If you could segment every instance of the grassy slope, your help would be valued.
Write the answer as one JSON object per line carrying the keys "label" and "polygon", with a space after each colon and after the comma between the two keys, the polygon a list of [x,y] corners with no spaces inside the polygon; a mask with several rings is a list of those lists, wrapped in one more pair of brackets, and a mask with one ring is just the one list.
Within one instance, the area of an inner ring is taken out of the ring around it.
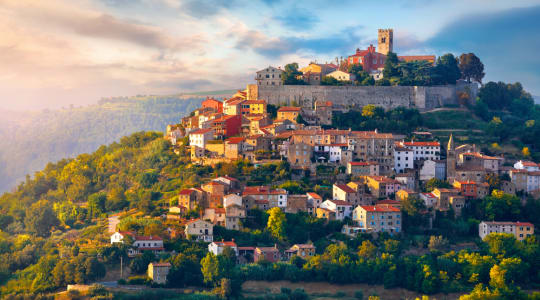
{"label": "grassy slope", "polygon": [[501,149],[495,149],[491,148],[492,141],[489,140],[484,133],[487,127],[488,123],[475,116],[471,111],[464,109],[446,109],[423,113],[424,125],[433,133],[434,137],[443,142],[444,146],[450,135],[452,133],[458,144],[475,144],[481,148],[486,147],[495,152],[510,154],[519,154],[520,150],[510,143],[501,144]]}

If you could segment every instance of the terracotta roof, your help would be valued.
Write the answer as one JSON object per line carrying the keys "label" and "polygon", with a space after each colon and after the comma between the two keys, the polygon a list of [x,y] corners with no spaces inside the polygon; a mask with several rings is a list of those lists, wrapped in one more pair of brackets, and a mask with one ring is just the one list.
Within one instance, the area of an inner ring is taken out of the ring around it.
{"label": "terracotta roof", "polygon": [[399,201],[388,199],[386,199],[384,200],[379,201],[375,204],[379,205],[377,204],[383,204],[398,205],[402,203]]}
{"label": "terracotta roof", "polygon": [[370,178],[378,182],[385,183],[396,183],[401,184],[401,183],[395,180],[385,176],[367,176]]}
{"label": "terracotta roof", "polygon": [[333,203],[339,206],[351,206],[353,205],[348,202],[343,200],[337,200],[331,199],[333,200],[326,200]]}
{"label": "terracotta roof", "polygon": [[191,189],[184,189],[180,191],[179,194],[182,195],[189,195],[195,191]]}
{"label": "terracotta roof", "polygon": [[348,163],[352,166],[363,166],[374,165],[378,165],[378,163],[376,162],[350,162]]}
{"label": "terracotta roof", "polygon": [[279,250],[275,247],[256,247],[256,249],[258,249],[262,252],[276,252]]}
{"label": "terracotta roof", "polygon": [[240,247],[236,248],[240,251],[241,250],[245,250],[243,251],[248,250],[255,250],[255,247],[250,246],[246,246],[244,247]]}
{"label": "terracotta roof", "polygon": [[222,177],[232,181],[239,181],[239,180],[233,177],[226,175],[222,176],[220,177]]}
{"label": "terracotta roof", "polygon": [[212,223],[199,219],[201,218],[197,218],[195,219],[191,219],[185,223],[187,224],[191,224],[195,222],[200,221],[206,222],[211,224]]}
{"label": "terracotta roof", "polygon": [[315,249],[315,246],[312,244],[296,244],[294,245],[293,246],[293,247],[296,246],[299,248],[304,248]]}
{"label": "terracotta roof", "polygon": [[401,211],[397,208],[391,206],[379,205],[376,205],[372,206],[359,206],[363,209],[367,211],[384,212],[399,212]]}
{"label": "terracotta roof", "polygon": [[216,241],[218,242],[214,241],[213,243],[217,244],[219,246],[225,247],[223,246],[232,247],[237,247],[237,245],[234,241],[234,240],[232,241]]}
{"label": "terracotta roof", "polygon": [[407,146],[415,146],[419,147],[430,146],[440,147],[440,143],[438,142],[417,142],[411,141],[413,142],[404,142],[403,144]]}
{"label": "terracotta roof", "polygon": [[483,159],[490,160],[500,160],[504,159],[500,157],[496,157],[484,155],[478,152],[467,152],[462,154],[462,155],[467,156],[472,156]]}
{"label": "terracotta roof", "polygon": [[264,104],[267,102],[264,100],[248,100],[243,103],[245,104]]}
{"label": "terracotta roof", "polygon": [[436,196],[432,193],[420,193],[423,195],[427,197],[434,198],[436,198]]}
{"label": "terracotta roof", "polygon": [[402,61],[408,62],[417,61],[431,61],[435,62],[435,55],[420,55],[418,56],[398,56],[398,59]]}
{"label": "terracotta roof", "polygon": [[356,193],[356,191],[347,185],[345,184],[334,184],[336,187],[346,192],[347,193]]}
{"label": "terracotta roof", "polygon": [[199,129],[195,131],[189,133],[190,135],[197,134],[204,134],[209,132],[213,129],[209,128],[205,128],[203,129]]}
{"label": "terracotta roof", "polygon": [[477,182],[473,181],[467,180],[469,181],[454,181],[456,182],[460,184],[460,185],[471,184],[476,185],[476,183]]}
{"label": "terracotta roof", "polygon": [[203,103],[208,101],[209,102],[217,102],[221,103],[222,102],[212,98],[208,98],[204,100],[201,102]]}
{"label": "terracotta roof", "polygon": [[171,265],[171,264],[167,262],[163,263],[155,263],[153,262],[151,263],[153,267],[170,267]]}
{"label": "terracotta roof", "polygon": [[302,109],[299,107],[280,107],[278,110],[278,112],[295,111],[299,111]]}
{"label": "terracotta roof", "polygon": [[221,186],[225,184],[219,181],[215,181],[213,180],[204,184],[203,185],[203,186],[210,185],[217,186]]}
{"label": "terracotta roof", "polygon": [[312,192],[308,192],[307,195],[311,197],[317,199],[321,199],[322,201],[322,197],[316,193]]}
{"label": "terracotta roof", "polygon": [[481,221],[489,225],[506,225],[525,226],[529,226],[533,227],[535,226],[531,223],[527,222],[513,222],[507,221],[509,222],[501,221]]}
{"label": "terracotta roof", "polygon": [[537,167],[540,165],[536,163],[531,161],[520,161],[523,166],[530,167]]}
{"label": "terracotta roof", "polygon": [[225,142],[229,144],[237,144],[242,142],[246,139],[243,137],[232,137],[228,139]]}
{"label": "terracotta roof", "polygon": [[134,238],[138,241],[162,241],[163,239],[161,237],[155,236],[137,236]]}
{"label": "terracotta roof", "polygon": [[239,99],[235,99],[233,100],[232,98],[227,101],[226,100],[226,105],[229,106],[236,105],[241,103],[247,100]]}

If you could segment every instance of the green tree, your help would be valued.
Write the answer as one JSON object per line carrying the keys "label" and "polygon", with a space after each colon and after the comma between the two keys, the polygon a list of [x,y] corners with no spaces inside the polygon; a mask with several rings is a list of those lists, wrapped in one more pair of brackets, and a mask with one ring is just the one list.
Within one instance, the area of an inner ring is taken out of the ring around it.
{"label": "green tree", "polygon": [[474,53],[465,53],[460,56],[459,61],[459,68],[462,74],[462,78],[470,82],[472,79],[480,83],[481,83],[484,76],[485,76],[483,63],[480,60]]}
{"label": "green tree", "polygon": [[402,76],[400,75],[398,66],[399,62],[398,58],[396,54],[390,51],[387,55],[383,71],[383,78],[387,80],[388,80],[393,77],[397,77]]}
{"label": "green tree", "polygon": [[436,188],[450,188],[451,186],[448,182],[435,178],[431,178],[431,179],[427,181],[425,185],[425,189],[427,192],[431,192],[432,191]]}
{"label": "green tree", "polygon": [[297,64],[296,62],[285,65],[284,71],[282,75],[282,81],[283,85],[301,85],[306,83],[301,79],[298,78],[301,77],[302,73],[297,69],[299,68],[298,63]]}
{"label": "green tree", "polygon": [[376,107],[377,106],[370,104],[363,106],[362,111],[362,116],[367,117],[369,118],[374,116],[375,115],[375,111]]}
{"label": "green tree", "polygon": [[321,85],[332,86],[339,86],[344,84],[344,82],[340,81],[337,79],[333,77],[329,76],[323,76],[320,83]]}
{"label": "green tree", "polygon": [[106,199],[106,194],[103,192],[98,192],[100,193],[95,193],[89,196],[88,199],[88,213],[91,218],[96,218],[100,216],[105,210],[105,205],[107,198]]}
{"label": "green tree", "polygon": [[220,280],[219,263],[218,259],[212,252],[208,252],[206,256],[202,259],[200,263],[201,267],[201,271],[204,279],[204,283],[208,285],[212,285],[216,283]]}
{"label": "green tree", "polygon": [[366,259],[375,258],[376,252],[377,254],[377,249],[375,245],[370,241],[366,240],[362,242],[362,244],[358,247],[358,251],[357,253],[359,257]]}
{"label": "green tree", "polygon": [[520,199],[516,196],[505,193],[499,190],[493,190],[491,196],[485,197],[482,202],[483,209],[485,216],[488,220],[494,220],[498,221],[509,220],[516,220],[519,218],[521,211],[521,203]]}
{"label": "green tree", "polygon": [[41,200],[31,205],[31,207],[27,209],[26,213],[25,222],[26,229],[30,232],[39,236],[44,237],[48,236],[52,228],[59,225],[59,221],[49,203],[45,200]]}
{"label": "green tree", "polygon": [[299,124],[308,125],[308,124],[304,119],[301,114],[298,114],[297,118],[296,119],[296,123]]}
{"label": "green tree", "polygon": [[73,224],[77,221],[79,214],[78,210],[78,206],[69,201],[63,201],[65,202],[58,203],[54,203],[53,208],[56,214],[58,219],[64,224],[69,226],[73,226]]}
{"label": "green tree", "polygon": [[285,213],[278,207],[274,207],[268,210],[269,217],[267,224],[267,229],[273,237],[278,238],[276,239],[282,240],[285,238],[285,234],[286,218]]}
{"label": "green tree", "polygon": [[449,53],[441,56],[437,59],[437,63],[434,70],[438,80],[434,80],[436,84],[455,84],[458,79],[461,78],[461,71],[460,71],[457,58],[455,58],[453,54]]}

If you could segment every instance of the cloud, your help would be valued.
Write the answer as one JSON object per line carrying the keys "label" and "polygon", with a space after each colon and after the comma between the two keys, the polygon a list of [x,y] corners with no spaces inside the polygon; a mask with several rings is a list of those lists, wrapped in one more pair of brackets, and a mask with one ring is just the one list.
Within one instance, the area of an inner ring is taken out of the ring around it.
{"label": "cloud", "polygon": [[194,17],[201,18],[215,15],[219,13],[223,9],[227,9],[232,7],[237,3],[233,0],[188,0],[181,5],[181,10],[185,12],[189,15]]}
{"label": "cloud", "polygon": [[142,23],[135,20],[123,20],[109,14],[89,9],[83,9],[65,4],[65,2],[50,1],[36,4],[33,2],[25,0],[9,1],[6,2],[6,9],[10,10],[16,15],[22,18],[26,18],[42,26],[50,26],[54,27],[58,30],[71,31],[77,34],[88,37],[121,41],[135,44],[142,47],[149,47],[164,50],[181,50],[196,47],[205,41],[201,34],[180,37],[168,34],[160,27]]}
{"label": "cloud", "polygon": [[454,21],[444,27],[433,37],[424,42],[424,46],[433,49],[439,53],[452,52],[458,55],[464,52],[474,52],[485,63],[487,80],[501,80],[510,82],[519,81],[523,83],[525,88],[536,94],[540,93],[540,55],[540,29],[540,6],[524,8],[511,9],[489,14],[476,14],[465,16]]}
{"label": "cloud", "polygon": [[284,26],[289,29],[304,31],[311,29],[319,22],[319,18],[315,14],[304,9],[301,9],[295,6],[287,9],[288,13],[282,14],[278,16],[274,17],[274,19],[280,22]]}
{"label": "cloud", "polygon": [[293,53],[298,53],[304,51],[308,51],[315,54],[322,54],[345,53],[351,52],[358,44],[362,37],[355,32],[361,27],[348,27],[338,32],[325,36],[288,36],[273,38],[260,31],[254,30],[241,30],[234,33],[237,38],[236,49],[250,49],[259,54],[270,58],[274,58]]}

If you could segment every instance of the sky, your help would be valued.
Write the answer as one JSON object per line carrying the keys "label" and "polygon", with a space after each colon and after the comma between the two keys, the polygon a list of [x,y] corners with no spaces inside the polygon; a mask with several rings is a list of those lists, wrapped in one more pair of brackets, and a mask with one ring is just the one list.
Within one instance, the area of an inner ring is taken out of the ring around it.
{"label": "sky", "polygon": [[540,0],[455,0],[451,1],[425,0],[345,1],[216,0],[0,0],[0,110],[36,110],[93,104],[103,97],[145,94],[164,94],[241,88],[254,81],[255,71],[271,65],[279,67],[294,61],[303,66],[311,61],[327,62],[353,54],[356,48],[366,48],[371,42],[376,46],[377,28],[394,28],[394,52],[404,55],[475,53],[485,64],[486,82],[490,80],[510,82],[520,81],[534,96],[540,94]]}

